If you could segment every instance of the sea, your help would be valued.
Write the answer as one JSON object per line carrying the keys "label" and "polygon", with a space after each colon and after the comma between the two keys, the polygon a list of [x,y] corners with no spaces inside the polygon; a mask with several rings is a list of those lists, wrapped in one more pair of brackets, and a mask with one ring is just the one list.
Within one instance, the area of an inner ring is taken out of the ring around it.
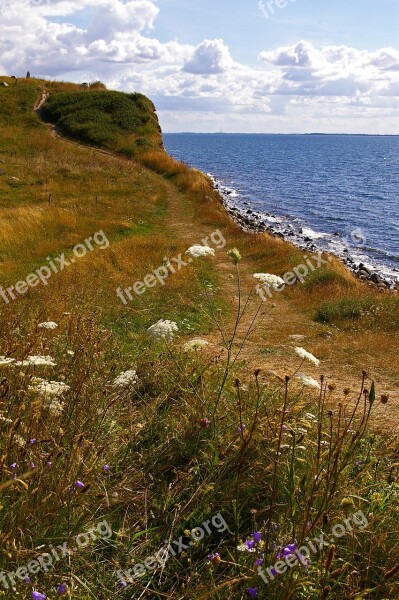
{"label": "sea", "polygon": [[301,247],[329,251],[340,257],[351,267],[357,268],[362,264],[391,283],[399,282],[399,136],[332,135],[212,134],[164,134],[165,149],[174,157],[211,175],[227,206],[246,215]]}

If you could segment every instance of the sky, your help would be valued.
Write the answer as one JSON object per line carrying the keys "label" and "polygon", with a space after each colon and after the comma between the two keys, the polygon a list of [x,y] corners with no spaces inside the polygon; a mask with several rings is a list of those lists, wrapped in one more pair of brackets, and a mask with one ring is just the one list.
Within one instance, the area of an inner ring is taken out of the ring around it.
{"label": "sky", "polygon": [[0,0],[0,74],[22,76],[29,70],[36,77],[78,82],[102,81],[111,89],[143,92],[155,102],[163,131],[277,133],[348,133],[399,134],[399,0]]}

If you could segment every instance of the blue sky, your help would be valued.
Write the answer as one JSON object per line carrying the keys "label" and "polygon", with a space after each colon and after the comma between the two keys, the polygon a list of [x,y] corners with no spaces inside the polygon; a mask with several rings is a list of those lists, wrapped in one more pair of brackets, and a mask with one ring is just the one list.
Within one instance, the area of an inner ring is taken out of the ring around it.
{"label": "blue sky", "polygon": [[275,15],[265,19],[259,9],[257,0],[159,0],[158,4],[161,9],[155,28],[156,34],[163,42],[175,37],[184,43],[198,44],[205,38],[223,38],[233,51],[235,59],[256,66],[258,53],[262,50],[293,43],[302,38],[321,44],[340,44],[353,45],[360,49],[376,50],[383,47],[398,45],[399,35],[399,0],[302,0],[290,1],[285,9],[275,9]]}
{"label": "blue sky", "polygon": [[20,74],[27,70],[40,77],[77,81],[103,80],[110,88],[128,91],[140,91],[155,100],[163,131],[216,131],[301,133],[315,131],[351,133],[399,133],[399,0],[10,0],[0,0],[0,74]]}

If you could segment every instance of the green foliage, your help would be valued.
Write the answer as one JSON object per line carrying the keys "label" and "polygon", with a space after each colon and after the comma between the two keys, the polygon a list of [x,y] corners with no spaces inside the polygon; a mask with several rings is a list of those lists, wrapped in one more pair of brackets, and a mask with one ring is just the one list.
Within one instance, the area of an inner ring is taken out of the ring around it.
{"label": "green foliage", "polygon": [[335,301],[329,301],[324,303],[318,308],[316,316],[316,321],[323,323],[335,323],[341,320],[348,320],[353,321],[359,319],[364,315],[366,311],[370,309],[373,303],[372,300],[366,299],[345,298]]}
{"label": "green foliage", "polygon": [[154,106],[149,99],[138,93],[127,94],[111,91],[90,91],[84,91],[52,94],[43,109],[44,118],[57,125],[62,133],[78,140],[124,154],[130,157],[135,155],[142,148],[153,148],[162,146],[161,134]]}

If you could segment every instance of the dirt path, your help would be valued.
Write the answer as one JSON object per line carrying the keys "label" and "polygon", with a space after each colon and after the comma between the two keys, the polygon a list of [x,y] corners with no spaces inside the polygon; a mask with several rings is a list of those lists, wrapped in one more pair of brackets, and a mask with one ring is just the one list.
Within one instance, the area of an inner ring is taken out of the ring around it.
{"label": "dirt path", "polygon": [[[322,373],[336,384],[335,398],[337,403],[343,399],[342,390],[348,387],[355,392],[359,390],[362,370],[367,370],[376,381],[380,393],[390,394],[390,403],[385,406],[379,405],[374,415],[374,425],[378,430],[399,432],[397,417],[399,404],[398,391],[398,376],[388,363],[384,369],[376,368],[373,346],[373,333],[361,332],[357,335],[328,328],[313,321],[281,293],[276,293],[272,300],[262,303],[254,292],[238,330],[237,339],[238,344],[246,337],[256,311],[260,310],[256,328],[248,339],[240,357],[250,368],[262,368],[263,378],[272,381],[287,374],[290,375],[300,367],[300,371],[318,380]],[[163,180],[168,196],[168,211],[167,224],[187,246],[200,243],[203,238],[210,235],[212,228],[203,225],[189,216],[189,211],[183,209],[186,199],[170,181]],[[236,280],[232,276],[234,269],[226,251],[232,244],[227,240],[226,248],[215,251],[214,259],[223,296],[235,312],[238,306],[238,293]],[[53,125],[46,123],[52,135],[69,144],[114,157],[119,160],[123,157],[110,152],[65,138]],[[240,265],[244,303],[255,282],[250,266],[243,260]],[[295,353],[295,346],[301,346],[321,359],[320,368],[308,363],[301,365],[301,360]],[[49,97],[49,91],[42,89],[33,108],[41,119],[40,111]],[[220,334],[216,331],[204,337],[211,343],[211,347],[220,351]],[[267,243],[267,234],[253,234],[264,238],[263,243]],[[318,392],[311,388],[306,388],[310,396]],[[226,323],[226,330],[231,331],[234,323]],[[304,336],[295,339],[290,336]]]}

